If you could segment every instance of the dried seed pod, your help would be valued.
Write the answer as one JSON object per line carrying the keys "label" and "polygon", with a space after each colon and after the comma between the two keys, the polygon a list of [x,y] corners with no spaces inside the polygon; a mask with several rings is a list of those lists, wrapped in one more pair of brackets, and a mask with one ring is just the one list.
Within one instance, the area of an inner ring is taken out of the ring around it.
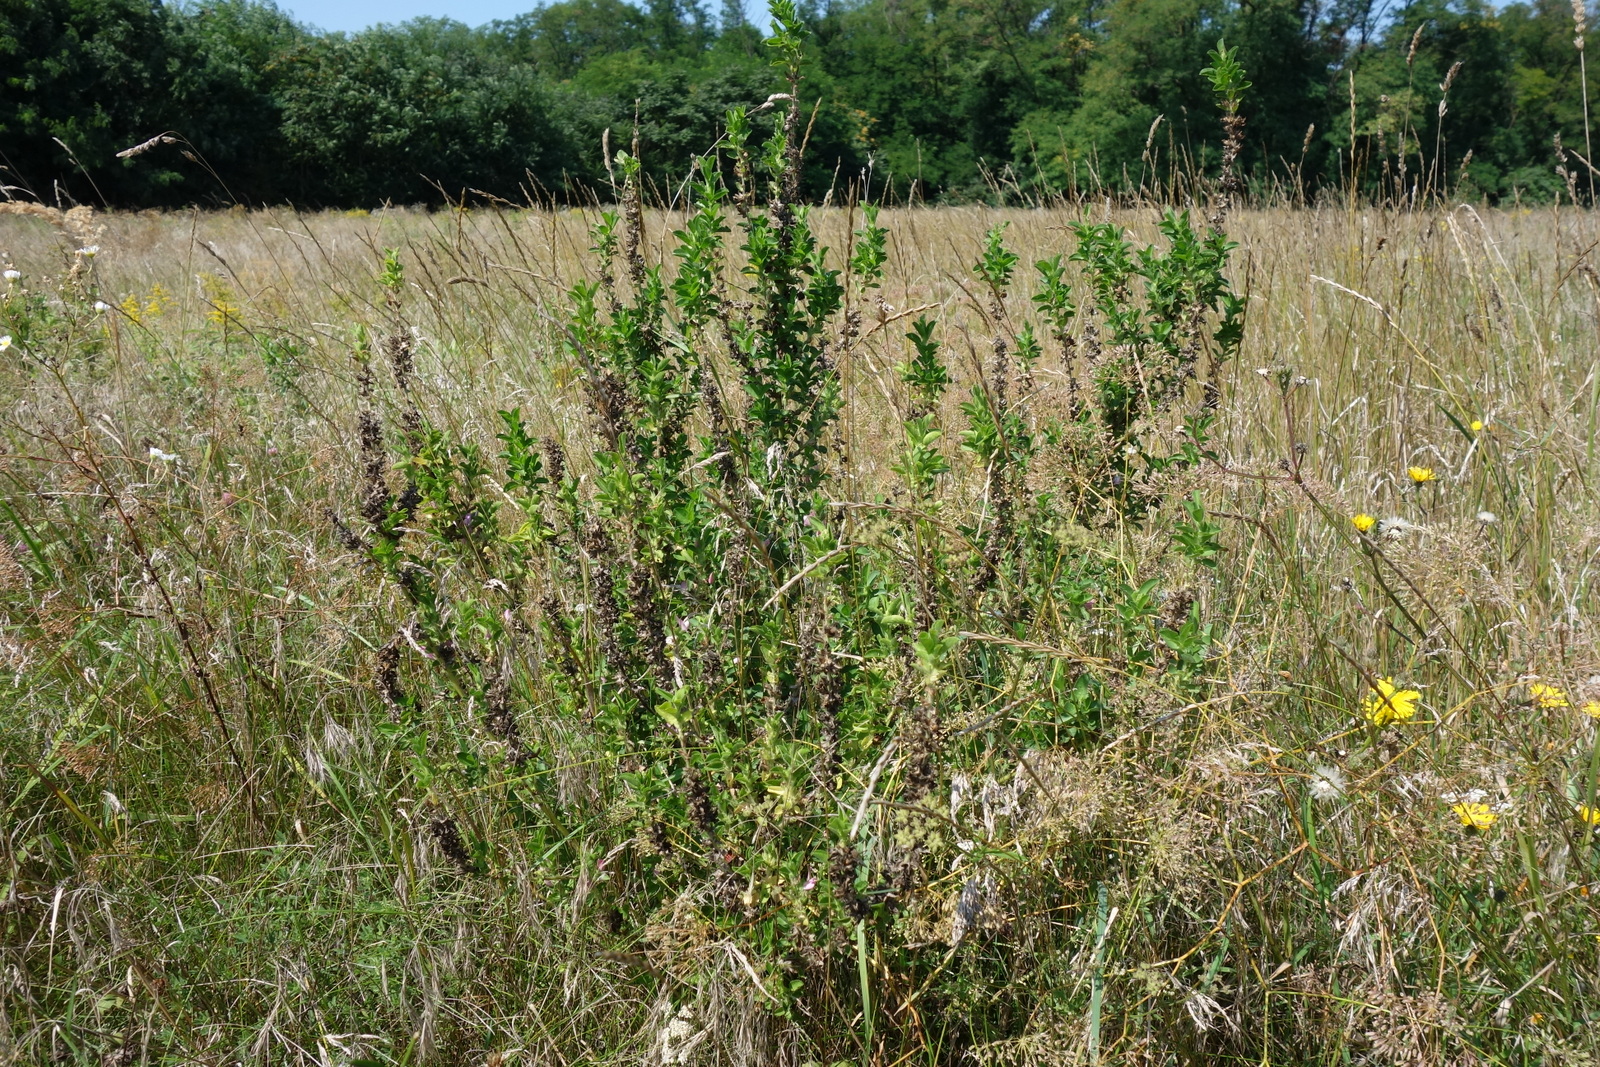
{"label": "dried seed pod", "polygon": [[334,531],[335,540],[348,551],[355,552],[365,552],[368,546],[365,540],[353,532],[332,508],[326,508],[323,513],[332,526]]}
{"label": "dried seed pod", "polygon": [[1184,624],[1197,597],[1196,591],[1188,586],[1168,594],[1162,615],[1162,624],[1164,628],[1176,630]]}
{"label": "dried seed pod", "polygon": [[508,675],[503,671],[485,693],[485,724],[491,734],[506,744],[507,756],[514,767],[521,767],[528,761],[528,755],[522,743],[519,725],[510,704],[510,688]]}
{"label": "dried seed pod", "polygon": [[643,564],[636,564],[630,574],[628,595],[631,611],[636,621],[636,637],[643,650],[644,658],[657,685],[664,692],[671,692],[675,687],[666,650],[665,634],[659,600],[656,595],[654,577]]}
{"label": "dried seed pod", "polygon": [[856,888],[856,882],[859,858],[853,845],[846,844],[837,846],[829,853],[828,877],[836,899],[848,917],[858,921],[870,916],[870,906]]}
{"label": "dried seed pod", "polygon": [[708,841],[714,838],[716,829],[716,810],[705,781],[695,764],[686,761],[681,788],[686,810],[691,822]]}
{"label": "dried seed pod", "polygon": [[842,672],[831,646],[838,637],[839,629],[836,623],[831,622],[822,628],[822,634],[813,637],[812,656],[812,683],[816,699],[816,713],[820,737],[820,754],[816,775],[818,783],[826,789],[831,789],[838,769],[839,757],[839,722],[844,697]]}
{"label": "dried seed pod", "polygon": [[567,458],[564,448],[554,437],[546,437],[543,441],[543,449],[545,464],[545,474],[551,484],[558,486],[565,480],[567,468]]}
{"label": "dried seed pod", "polygon": [[379,695],[388,711],[391,719],[397,719],[405,698],[399,683],[398,672],[400,657],[400,639],[398,635],[378,651],[375,679]]}
{"label": "dried seed pod", "polygon": [[429,823],[429,830],[442,854],[454,863],[463,874],[475,874],[475,866],[454,819],[442,814],[433,817]]}
{"label": "dried seed pod", "polygon": [[584,531],[583,548],[590,558],[593,610],[599,633],[602,653],[613,670],[620,670],[626,661],[616,632],[620,621],[620,611],[616,600],[613,568],[615,547],[604,527],[597,521],[592,521]]}
{"label": "dried seed pod", "polygon": [[388,516],[391,496],[387,481],[387,459],[381,422],[375,412],[369,408],[363,408],[358,415],[358,434],[363,476],[360,507],[363,518],[374,531],[380,529]]}

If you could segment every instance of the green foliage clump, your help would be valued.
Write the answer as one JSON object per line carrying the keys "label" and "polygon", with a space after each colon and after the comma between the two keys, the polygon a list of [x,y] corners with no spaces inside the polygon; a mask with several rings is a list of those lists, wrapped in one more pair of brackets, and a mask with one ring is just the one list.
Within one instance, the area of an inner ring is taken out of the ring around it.
{"label": "green foliage clump", "polygon": [[[882,278],[890,234],[869,205],[840,268],[800,203],[803,27],[793,6],[776,2],[770,49],[789,90],[766,138],[756,141],[748,113],[729,111],[720,156],[700,159],[665,262],[646,257],[643,162],[630,150],[614,153],[620,210],[600,212],[591,234],[594,276],[570,288],[564,347],[587,392],[595,449],[576,462],[557,441],[538,442],[519,411],[501,410],[498,457],[408,417],[402,266],[388,251],[379,278],[396,333],[380,345],[394,368],[404,458],[389,465],[376,407],[362,413],[364,522],[341,533],[402,594],[386,667],[395,741],[443,853],[467,876],[484,873],[509,846],[524,850],[550,892],[614,918],[613,951],[664,950],[675,973],[698,966],[648,931],[683,923],[743,958],[768,1011],[789,1020],[836,1018],[840,1002],[859,1006],[860,1028],[812,1039],[833,1058],[883,1042],[916,1043],[897,1017],[909,988],[926,985],[931,1002],[965,1003],[959,1044],[1002,1033],[1038,989],[985,1008],[970,997],[1006,986],[1004,965],[976,955],[947,975],[950,954],[990,925],[1002,892],[1036,892],[1045,907],[1073,907],[1065,885],[1039,883],[1034,862],[961,843],[977,830],[947,812],[983,752],[1080,751],[1102,743],[1113,676],[1194,698],[1202,693],[1216,630],[1196,598],[1120,574],[1063,529],[1090,523],[1143,524],[1161,499],[1152,476],[1194,465],[1204,436],[1168,456],[1150,442],[1190,396],[1202,351],[1213,373],[1237,348],[1242,311],[1225,278],[1229,242],[1196,236],[1182,214],[1163,220],[1168,251],[1130,246],[1113,227],[1079,223],[1077,253],[1094,298],[1079,311],[1060,256],[1039,264],[1036,315],[1012,329],[1006,304],[1021,259],[992,228],[972,272],[987,291],[995,361],[961,405],[960,454],[947,451],[944,394],[953,382],[932,318],[913,321],[900,377],[903,450],[892,462],[904,496],[842,504],[841,375]],[[1070,359],[1091,319],[1102,323],[1104,348],[1077,354],[1091,390],[1065,417],[1036,420],[1024,390],[1050,341]],[[1026,642],[1030,618],[1063,612],[1106,659],[1077,663]],[[1214,569],[1223,546],[1196,495],[1173,532],[1180,556]],[[502,790],[514,825],[468,831],[474,794]],[[1030,493],[1033,467],[1061,461],[1078,494]],[[556,768],[578,754],[593,768],[593,793],[569,796]],[[978,472],[986,487],[974,512],[950,493],[957,464]],[[526,732],[523,707],[552,708],[561,736]],[[358,337],[358,374],[373,398],[370,342]],[[605,854],[611,876],[590,888],[586,855]],[[940,916],[950,869],[957,872],[955,919]]]}

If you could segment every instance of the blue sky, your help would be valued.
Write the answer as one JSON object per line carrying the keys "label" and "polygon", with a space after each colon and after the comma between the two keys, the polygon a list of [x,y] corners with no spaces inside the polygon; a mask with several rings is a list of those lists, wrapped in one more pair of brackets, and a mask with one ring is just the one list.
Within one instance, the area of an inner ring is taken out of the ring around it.
{"label": "blue sky", "polygon": [[280,0],[279,8],[300,22],[331,31],[356,31],[378,23],[397,23],[421,16],[448,17],[475,27],[497,19],[511,18],[536,6],[528,0],[397,0]]}
{"label": "blue sky", "polygon": [[[420,16],[447,17],[477,27],[492,20],[510,18],[537,7],[537,0],[279,0],[279,8],[298,21],[329,31],[356,31],[378,23],[398,23]],[[746,11],[765,10],[765,0],[745,0]],[[717,3],[709,6],[715,17]]]}

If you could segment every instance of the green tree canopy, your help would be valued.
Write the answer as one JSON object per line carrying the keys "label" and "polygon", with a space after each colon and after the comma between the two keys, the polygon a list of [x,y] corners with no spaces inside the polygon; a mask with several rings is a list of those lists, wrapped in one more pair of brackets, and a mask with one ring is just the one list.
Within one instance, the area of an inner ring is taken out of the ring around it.
{"label": "green tree canopy", "polygon": [[[1236,47],[1254,85],[1242,103],[1247,129],[1239,165],[1256,190],[1396,196],[1443,190],[1492,197],[1551,197],[1566,188],[1555,172],[1554,140],[1588,158],[1585,103],[1571,7],[1559,0],[1534,0],[1495,10],[1483,0],[1415,0],[1396,10],[1372,0],[848,0],[812,0],[802,12],[810,33],[800,91],[811,118],[804,192],[814,199],[845,183],[929,199],[997,198],[1055,192],[1177,191],[1218,165],[1219,120],[1200,72],[1219,37]],[[135,206],[292,200],[314,206],[434,201],[472,189],[512,198],[534,189],[583,199],[606,187],[601,135],[628,146],[636,120],[648,179],[663,196],[718,142],[728,108],[756,108],[784,86],[740,5],[729,0],[715,17],[697,0],[561,0],[479,28],[431,18],[349,34],[312,32],[262,0],[0,0],[0,164],[19,195]],[[129,159],[117,153],[165,132],[176,138]],[[1588,197],[1587,169],[1569,154],[1568,168]]]}

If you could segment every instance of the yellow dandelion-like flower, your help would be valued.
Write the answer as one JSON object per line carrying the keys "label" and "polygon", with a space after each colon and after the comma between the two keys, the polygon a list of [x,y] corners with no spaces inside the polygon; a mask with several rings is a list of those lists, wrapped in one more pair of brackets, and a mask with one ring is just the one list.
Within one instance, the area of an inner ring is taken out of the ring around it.
{"label": "yellow dandelion-like flower", "polygon": [[1352,517],[1351,521],[1360,533],[1366,533],[1376,525],[1378,520],[1372,515],[1365,513],[1359,513]]}
{"label": "yellow dandelion-like flower", "polygon": [[1470,424],[1471,431],[1476,432],[1481,432],[1485,427],[1485,423],[1480,420],[1473,420]]}
{"label": "yellow dandelion-like flower", "polygon": [[1416,466],[1407,467],[1407,474],[1414,483],[1419,485],[1428,482],[1437,480],[1437,474],[1432,468]]}
{"label": "yellow dandelion-like flower", "polygon": [[1421,695],[1419,691],[1397,688],[1392,678],[1378,678],[1363,705],[1363,716],[1370,722],[1380,727],[1396,722],[1408,722],[1414,718]]}
{"label": "yellow dandelion-like flower", "polygon": [[1576,813],[1577,817],[1582,821],[1592,825],[1600,825],[1600,811],[1587,805],[1584,805],[1577,808]]}
{"label": "yellow dandelion-like flower", "polygon": [[1461,802],[1451,805],[1450,809],[1459,819],[1462,826],[1485,831],[1498,820],[1499,816],[1487,804],[1479,802]]}
{"label": "yellow dandelion-like flower", "polygon": [[1557,687],[1536,682],[1529,685],[1529,694],[1540,708],[1549,709],[1569,707],[1570,704],[1564,691]]}
{"label": "yellow dandelion-like flower", "polygon": [[1582,705],[1582,709],[1583,713],[1592,718],[1600,719],[1600,701],[1588,701]]}

